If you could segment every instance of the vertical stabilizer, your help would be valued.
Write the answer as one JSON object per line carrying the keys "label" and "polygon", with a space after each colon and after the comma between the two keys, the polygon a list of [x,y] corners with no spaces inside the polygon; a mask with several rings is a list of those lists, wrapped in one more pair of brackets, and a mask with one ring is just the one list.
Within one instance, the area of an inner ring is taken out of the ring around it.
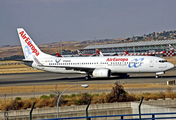
{"label": "vertical stabilizer", "polygon": [[78,49],[77,51],[79,56],[83,55],[82,54]]}
{"label": "vertical stabilizer", "polygon": [[102,52],[100,50],[100,52],[99,56],[102,57],[104,56]]}
{"label": "vertical stabilizer", "polygon": [[170,51],[173,51],[175,49],[170,43],[169,46]]}
{"label": "vertical stabilizer", "polygon": [[33,60],[32,54],[33,56],[34,54],[34,56],[39,58],[48,57],[50,56],[51,58],[51,55],[46,54],[41,51],[29,36],[23,28],[17,28],[18,35],[20,40],[23,52],[26,60]]}
{"label": "vertical stabilizer", "polygon": [[130,54],[126,51],[125,49],[125,54]]}

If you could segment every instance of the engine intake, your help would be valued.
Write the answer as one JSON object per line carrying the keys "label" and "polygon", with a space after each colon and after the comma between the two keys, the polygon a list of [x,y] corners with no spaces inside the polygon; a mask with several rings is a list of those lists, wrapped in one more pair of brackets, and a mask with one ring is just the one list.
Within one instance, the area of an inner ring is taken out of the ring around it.
{"label": "engine intake", "polygon": [[101,69],[95,69],[92,74],[94,76],[92,77],[99,78],[104,78],[102,77],[106,78],[104,77],[109,78],[111,75],[111,70],[109,69],[103,68],[99,68]]}

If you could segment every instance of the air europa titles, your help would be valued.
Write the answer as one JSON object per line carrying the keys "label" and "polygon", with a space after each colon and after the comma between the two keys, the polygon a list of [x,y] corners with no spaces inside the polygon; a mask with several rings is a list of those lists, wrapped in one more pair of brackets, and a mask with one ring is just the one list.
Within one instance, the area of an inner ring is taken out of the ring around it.
{"label": "air europa titles", "polygon": [[34,47],[34,45],[30,42],[30,38],[25,36],[27,35],[23,33],[25,32],[23,31],[22,31],[19,33],[23,39],[24,41],[25,39],[25,41],[30,48],[31,48],[33,54],[34,52],[37,57],[39,54],[38,50]]}
{"label": "air europa titles", "polygon": [[107,58],[106,62],[107,61],[124,61],[122,62],[127,61],[128,61],[128,58]]}

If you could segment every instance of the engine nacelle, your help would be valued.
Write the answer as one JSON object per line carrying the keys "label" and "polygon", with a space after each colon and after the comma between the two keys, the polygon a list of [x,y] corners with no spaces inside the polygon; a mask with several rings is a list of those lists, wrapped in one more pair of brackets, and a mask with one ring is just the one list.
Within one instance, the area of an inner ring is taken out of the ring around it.
{"label": "engine nacelle", "polygon": [[93,76],[93,77],[98,78],[102,78],[105,77],[103,78],[107,77],[106,78],[111,76],[111,71],[109,69],[103,68],[99,68],[101,69],[95,69],[92,74]]}

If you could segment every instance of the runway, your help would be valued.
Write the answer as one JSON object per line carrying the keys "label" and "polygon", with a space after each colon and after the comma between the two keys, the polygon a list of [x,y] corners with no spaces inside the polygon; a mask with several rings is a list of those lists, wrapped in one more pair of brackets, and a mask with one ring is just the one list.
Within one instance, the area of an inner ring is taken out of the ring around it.
{"label": "runway", "polygon": [[[176,80],[176,70],[174,67],[174,69],[167,72],[164,75],[160,75],[160,78],[156,79],[155,77],[155,73],[142,73],[138,74],[134,73],[128,74],[131,76],[128,78],[123,78],[115,77],[100,79],[93,78],[92,80],[86,81],[84,80],[85,75],[77,74],[58,74],[46,72],[36,73],[28,73],[8,74],[1,74],[0,77],[0,87],[20,86],[28,86],[47,85],[54,85],[73,84],[71,85],[80,84],[89,84],[89,85],[93,84],[97,84],[97,89],[93,90],[86,91],[86,92],[93,93],[98,93],[109,92],[112,90],[110,89],[100,89],[99,91],[98,84],[113,84],[117,81],[121,84],[129,84],[127,85],[138,83],[136,84],[145,83],[154,83],[152,84],[158,83],[162,83],[167,84],[165,83],[169,80]],[[39,97],[44,94],[46,95],[53,94],[53,91],[34,92],[30,92],[28,93],[20,91],[19,93],[8,93],[6,94],[6,98],[14,98],[19,96],[28,98],[31,97]],[[132,89],[128,88],[124,89],[129,92],[138,93],[149,92],[151,93],[157,91],[164,91],[167,89],[162,87],[158,88],[146,88],[148,89],[143,88],[139,89],[140,88],[135,89],[135,88]],[[67,91],[66,94],[72,94],[74,93],[85,92],[81,90],[82,91],[76,90],[78,91]],[[0,99],[4,99],[4,95],[2,92],[0,95]],[[173,90],[176,91],[175,87]]]}
{"label": "runway", "polygon": [[[118,80],[119,81],[121,81],[121,83],[129,82],[136,83],[134,82],[139,82],[139,80],[143,80],[140,82],[149,83],[153,82],[158,83],[165,82],[169,80],[175,80],[176,78],[176,68],[166,72],[166,74],[162,75],[160,75],[160,78],[156,79],[155,77],[155,73],[142,73],[138,74],[134,73],[128,74],[131,76],[128,78],[121,78],[117,77],[105,78],[97,78],[99,79],[93,78],[92,80],[86,81],[84,79],[85,75],[77,74],[59,74],[46,72],[36,73],[27,73],[9,74],[0,74],[0,87],[11,86],[23,86],[28,85],[26,86],[33,85],[45,85],[57,83],[65,83],[84,83],[91,84],[99,82],[108,81],[109,83],[113,83]],[[162,82],[161,80],[162,78]]]}
{"label": "runway", "polygon": [[74,81],[74,79],[83,80],[84,80],[84,76],[82,76],[79,74],[58,74],[46,72],[41,72],[39,73],[26,73],[10,74],[1,74],[0,77],[0,87],[3,86],[13,86],[30,85],[34,85],[38,84],[42,85],[54,83],[56,82],[59,83],[67,81],[68,82],[70,81]]}

